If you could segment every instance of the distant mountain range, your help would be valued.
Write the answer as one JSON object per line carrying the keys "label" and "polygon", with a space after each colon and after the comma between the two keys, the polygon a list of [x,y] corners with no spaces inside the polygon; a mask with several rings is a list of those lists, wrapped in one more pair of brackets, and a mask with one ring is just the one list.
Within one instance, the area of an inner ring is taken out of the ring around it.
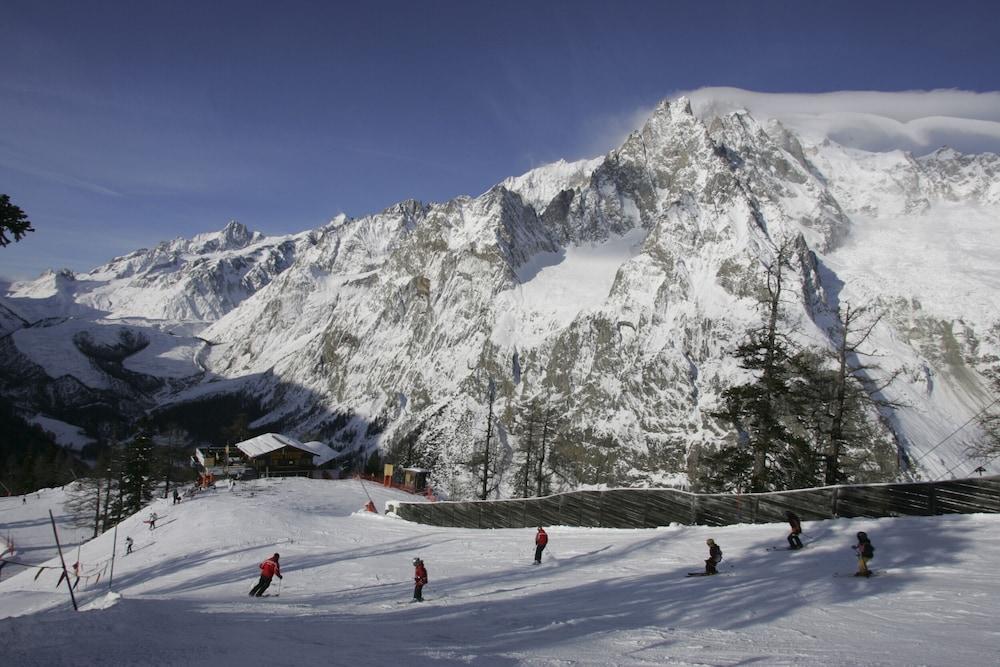
{"label": "distant mountain range", "polygon": [[746,377],[731,352],[760,317],[752,296],[779,241],[798,239],[792,295],[786,306],[795,336],[805,344],[829,348],[831,317],[838,304],[869,305],[882,316],[870,339],[885,373],[899,373],[885,395],[903,405],[880,415],[916,475],[933,478],[964,466],[963,444],[975,434],[975,424],[934,448],[990,401],[987,376],[1000,360],[1000,241],[1000,158],[995,154],[964,155],[945,148],[921,158],[902,152],[872,153],[843,147],[829,139],[807,142],[774,120],[762,126],[746,111],[699,118],[684,98],[662,102],[621,147],[596,160],[552,164],[506,180],[480,195],[439,203],[403,202],[377,214],[351,219],[342,215],[319,228],[284,237],[264,237],[233,221],[220,232],[167,242],[113,260],[87,273],[54,272],[12,286],[0,300],[0,390],[25,416],[98,437],[109,423],[151,411],[167,419],[210,410],[216,425],[247,411],[252,428],[323,440],[362,459],[375,449],[398,452],[401,446],[435,469],[438,486],[468,495],[470,462],[485,442],[489,387],[495,387],[493,443],[510,456],[532,400],[555,407],[562,433],[587,447],[610,441],[636,456],[626,478],[634,483],[683,482],[693,448],[712,448],[734,437],[713,415],[722,390]]}

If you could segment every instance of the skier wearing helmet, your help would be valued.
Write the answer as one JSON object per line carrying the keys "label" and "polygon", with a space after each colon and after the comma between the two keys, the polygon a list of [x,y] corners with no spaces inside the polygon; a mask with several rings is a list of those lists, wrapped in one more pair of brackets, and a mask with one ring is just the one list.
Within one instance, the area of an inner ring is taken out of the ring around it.
{"label": "skier wearing helmet", "polygon": [[706,542],[710,549],[709,558],[705,560],[706,575],[713,575],[717,574],[716,564],[722,560],[722,552],[720,547],[715,543],[713,539],[709,538]]}
{"label": "skier wearing helmet", "polygon": [[858,570],[855,574],[855,576],[871,577],[871,572],[868,567],[868,562],[873,558],[874,552],[874,547],[865,532],[858,532],[856,536],[859,543],[851,548],[856,551],[858,562]]}
{"label": "skier wearing helmet", "polygon": [[413,596],[413,601],[418,602],[423,602],[422,591],[423,586],[428,583],[428,578],[427,571],[422,560],[417,557],[411,561],[415,568],[414,579],[415,584]]}

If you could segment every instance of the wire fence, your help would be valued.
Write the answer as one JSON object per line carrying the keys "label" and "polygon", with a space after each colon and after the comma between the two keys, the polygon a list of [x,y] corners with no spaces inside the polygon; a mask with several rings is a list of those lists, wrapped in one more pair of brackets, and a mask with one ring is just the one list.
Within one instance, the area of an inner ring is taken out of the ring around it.
{"label": "wire fence", "polygon": [[541,498],[427,503],[398,503],[396,513],[406,520],[434,526],[476,528],[518,528],[552,525],[617,528],[651,528],[673,524],[718,526],[745,523],[767,523],[784,521],[786,512],[793,511],[803,520],[863,517],[923,516],[958,513],[1000,513],[1000,475],[947,481],[839,486],[756,494],[697,494],[674,489],[622,489],[570,492]]}

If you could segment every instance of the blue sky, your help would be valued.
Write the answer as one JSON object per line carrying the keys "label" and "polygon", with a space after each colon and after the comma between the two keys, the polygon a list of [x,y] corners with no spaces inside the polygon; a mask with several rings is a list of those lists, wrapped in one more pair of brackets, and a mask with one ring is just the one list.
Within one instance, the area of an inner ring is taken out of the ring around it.
{"label": "blue sky", "polygon": [[765,92],[815,93],[844,90],[998,89],[1000,3],[986,2],[415,2],[50,2],[3,0],[0,48],[0,190],[26,211],[39,231],[0,251],[0,276],[26,278],[51,267],[84,270],[120,254],[170,238],[220,229],[231,218],[271,235],[320,226],[340,211],[358,217],[410,197],[432,202],[482,192],[498,181],[552,160],[591,157],[609,149],[636,124],[639,112],[667,96],[708,86],[729,86]]}

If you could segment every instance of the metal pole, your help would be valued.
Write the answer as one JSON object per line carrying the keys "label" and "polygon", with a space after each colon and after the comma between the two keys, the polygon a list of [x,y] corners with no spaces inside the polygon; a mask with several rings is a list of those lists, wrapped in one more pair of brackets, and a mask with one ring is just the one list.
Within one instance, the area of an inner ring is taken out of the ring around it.
{"label": "metal pole", "polygon": [[78,611],[78,607],[75,598],[72,585],[69,579],[68,573],[58,536],[53,514],[51,510],[49,510],[50,519],[54,534],[62,566],[63,576],[64,574],[74,608],[74,610]]}
{"label": "metal pole", "polygon": [[369,500],[371,502],[374,504],[372,499],[365,486],[363,478],[359,477],[359,481]]}
{"label": "metal pole", "polygon": [[118,524],[114,525],[113,542],[113,547],[111,563],[109,579],[109,590],[111,590],[112,585],[113,581],[114,567],[116,554],[117,536],[117,530]]}

